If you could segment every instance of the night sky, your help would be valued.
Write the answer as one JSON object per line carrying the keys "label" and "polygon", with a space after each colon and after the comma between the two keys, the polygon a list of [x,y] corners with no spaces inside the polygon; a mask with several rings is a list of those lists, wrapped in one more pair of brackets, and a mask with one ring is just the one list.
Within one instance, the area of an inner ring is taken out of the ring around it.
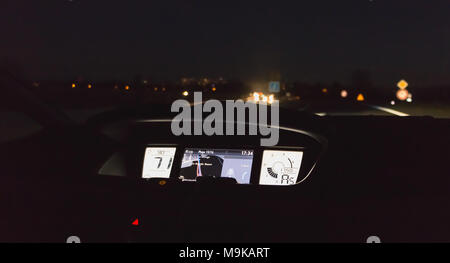
{"label": "night sky", "polygon": [[155,79],[176,79],[182,76],[204,76],[260,80],[275,72],[280,72],[283,79],[290,81],[325,82],[337,81],[348,82],[354,69],[369,70],[376,85],[386,85],[404,77],[414,84],[450,84],[450,1],[399,0],[366,0],[350,1],[346,0],[290,1],[187,1],[107,1],[85,0],[31,1],[13,0],[0,3],[0,57],[6,57],[20,65],[29,76],[35,78],[72,78],[76,76],[85,76],[93,79],[130,78],[139,73]]}

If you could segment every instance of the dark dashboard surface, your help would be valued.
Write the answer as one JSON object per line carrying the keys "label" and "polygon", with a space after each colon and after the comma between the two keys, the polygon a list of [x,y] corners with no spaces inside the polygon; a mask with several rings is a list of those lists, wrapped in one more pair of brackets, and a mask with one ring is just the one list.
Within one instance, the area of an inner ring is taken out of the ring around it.
{"label": "dark dashboard surface", "polygon": [[[108,135],[91,125],[59,128],[45,131],[28,139],[10,143],[1,149],[1,158],[8,161],[2,168],[2,207],[9,212],[0,221],[2,241],[36,241],[61,242],[71,235],[76,235],[87,241],[129,242],[364,242],[368,236],[377,235],[387,242],[449,241],[450,232],[449,164],[449,121],[423,117],[318,117],[300,114],[295,122],[282,121],[280,126],[305,132],[281,131],[279,147],[296,147],[312,154],[308,168],[312,167],[310,176],[300,184],[283,187],[252,184],[238,184],[225,180],[201,180],[186,182],[174,177],[163,179],[142,179],[142,160],[145,149],[149,144],[176,145],[181,155],[186,148],[251,149],[258,153],[262,151],[257,138],[249,136],[232,136],[225,139],[212,136],[170,137],[165,131],[169,123],[141,122],[124,118],[115,124],[115,132]],[[123,176],[98,174],[102,167],[116,153],[121,153]],[[307,134],[314,134],[326,141],[326,147]],[[253,166],[252,174],[259,174],[260,163]],[[138,218],[139,226],[131,225]]]}

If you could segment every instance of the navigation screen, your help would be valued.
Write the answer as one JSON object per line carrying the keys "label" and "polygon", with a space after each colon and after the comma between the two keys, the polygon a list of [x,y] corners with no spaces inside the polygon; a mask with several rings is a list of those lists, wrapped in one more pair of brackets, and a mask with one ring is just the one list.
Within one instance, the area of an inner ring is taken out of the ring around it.
{"label": "navigation screen", "polygon": [[142,178],[169,178],[174,158],[176,147],[147,147],[145,153],[143,167]]}
{"label": "navigation screen", "polygon": [[181,166],[180,175],[184,180],[194,180],[198,177],[203,176],[208,176],[217,178],[222,177],[234,178],[240,184],[250,184],[250,179],[253,156],[253,150],[219,149],[186,149],[183,158]]}
{"label": "navigation screen", "polygon": [[303,152],[299,151],[292,151],[270,150],[264,150],[263,155],[260,178],[260,185],[289,185],[296,184],[303,156]]}

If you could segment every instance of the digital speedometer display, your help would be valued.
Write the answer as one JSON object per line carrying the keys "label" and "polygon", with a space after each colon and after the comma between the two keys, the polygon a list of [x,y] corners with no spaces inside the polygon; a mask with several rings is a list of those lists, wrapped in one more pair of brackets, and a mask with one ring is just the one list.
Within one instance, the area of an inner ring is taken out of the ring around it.
{"label": "digital speedometer display", "polygon": [[253,160],[253,150],[229,149],[188,149],[185,150],[180,171],[180,177],[185,180],[196,180],[197,177],[206,176],[218,178],[219,177],[223,177],[234,178],[240,184],[250,184],[251,169]]}
{"label": "digital speedometer display", "polygon": [[143,165],[142,178],[169,178],[170,174],[173,164],[176,148],[174,147],[147,147],[145,152],[144,161]]}
{"label": "digital speedometer display", "polygon": [[303,155],[303,152],[299,151],[270,150],[269,150],[264,150],[263,155],[260,176],[259,185],[291,185],[297,183],[298,175],[299,173]]}

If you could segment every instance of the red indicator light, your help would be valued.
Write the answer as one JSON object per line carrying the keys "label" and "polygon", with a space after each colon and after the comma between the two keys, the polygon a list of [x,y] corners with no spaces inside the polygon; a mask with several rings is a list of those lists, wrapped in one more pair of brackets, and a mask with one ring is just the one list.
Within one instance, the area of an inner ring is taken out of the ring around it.
{"label": "red indicator light", "polygon": [[132,225],[133,225],[137,226],[139,223],[138,219],[137,219],[133,221]]}

